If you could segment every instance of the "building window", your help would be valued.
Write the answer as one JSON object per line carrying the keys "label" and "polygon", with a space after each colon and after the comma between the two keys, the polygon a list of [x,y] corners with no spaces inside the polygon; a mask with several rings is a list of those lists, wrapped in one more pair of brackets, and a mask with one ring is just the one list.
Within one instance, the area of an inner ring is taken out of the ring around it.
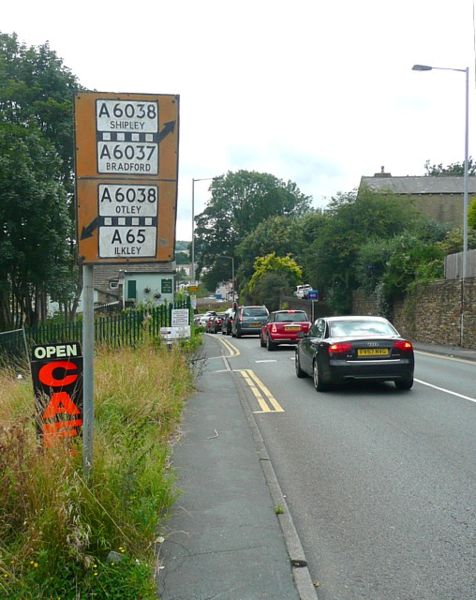
{"label": "building window", "polygon": [[127,283],[127,299],[132,300],[137,298],[137,284],[136,280],[128,280]]}
{"label": "building window", "polygon": [[113,290],[117,290],[119,286],[119,284],[118,280],[110,280],[109,283],[109,289]]}

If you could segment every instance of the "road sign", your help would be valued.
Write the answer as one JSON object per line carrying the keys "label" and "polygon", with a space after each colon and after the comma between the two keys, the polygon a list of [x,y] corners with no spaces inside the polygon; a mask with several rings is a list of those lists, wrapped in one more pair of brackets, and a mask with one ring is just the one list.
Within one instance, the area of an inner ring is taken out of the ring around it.
{"label": "road sign", "polygon": [[79,254],[84,264],[171,261],[174,256],[177,194],[179,96],[161,95],[121,94],[80,92],[75,98],[77,232],[79,243]]}

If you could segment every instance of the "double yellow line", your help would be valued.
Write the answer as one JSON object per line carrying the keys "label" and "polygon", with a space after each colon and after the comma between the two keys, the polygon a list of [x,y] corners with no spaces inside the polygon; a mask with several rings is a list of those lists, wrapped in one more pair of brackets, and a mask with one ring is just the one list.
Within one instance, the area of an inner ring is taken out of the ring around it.
{"label": "double yellow line", "polygon": [[242,369],[235,371],[241,373],[241,374],[255,397],[259,405],[261,410],[253,411],[255,413],[280,413],[285,412],[266,386],[264,384],[251,369]]}
{"label": "double yellow line", "polygon": [[230,354],[226,358],[235,357],[241,354],[240,353],[238,349],[232,344],[224,338],[220,338],[220,342],[224,345],[229,352]]}

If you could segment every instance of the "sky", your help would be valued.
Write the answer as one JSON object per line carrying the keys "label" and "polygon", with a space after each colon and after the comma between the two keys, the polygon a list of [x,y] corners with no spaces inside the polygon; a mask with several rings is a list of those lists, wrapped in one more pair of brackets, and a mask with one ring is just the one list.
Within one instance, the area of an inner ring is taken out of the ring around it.
{"label": "sky", "polygon": [[[464,160],[465,107],[465,72],[434,70],[420,73],[412,70],[414,63],[469,70],[469,156],[476,156],[475,70],[473,0],[239,0],[143,0],[131,3],[120,0],[80,0],[18,0],[2,3],[0,32],[17,34],[21,42],[35,46],[47,42],[86,89],[99,91],[180,95],[179,175],[176,240],[192,239],[192,179],[207,179],[243,169],[269,173],[283,181],[293,180],[302,192],[312,197],[312,206],[324,208],[333,196],[357,189],[361,178],[384,170],[395,176],[425,175],[425,163],[446,165]],[[195,182],[195,216],[203,211],[210,197],[208,181]]]}

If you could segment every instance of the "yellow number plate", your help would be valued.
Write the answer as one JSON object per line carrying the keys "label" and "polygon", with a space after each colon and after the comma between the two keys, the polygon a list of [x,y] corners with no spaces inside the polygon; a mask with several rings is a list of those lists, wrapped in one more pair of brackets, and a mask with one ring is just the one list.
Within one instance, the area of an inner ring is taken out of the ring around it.
{"label": "yellow number plate", "polygon": [[285,331],[296,331],[300,330],[300,326],[292,325],[286,325],[285,327]]}
{"label": "yellow number plate", "polygon": [[377,356],[388,356],[389,354],[389,349],[383,348],[370,348],[368,349],[357,349],[357,356],[361,357],[362,356],[370,357]]}

